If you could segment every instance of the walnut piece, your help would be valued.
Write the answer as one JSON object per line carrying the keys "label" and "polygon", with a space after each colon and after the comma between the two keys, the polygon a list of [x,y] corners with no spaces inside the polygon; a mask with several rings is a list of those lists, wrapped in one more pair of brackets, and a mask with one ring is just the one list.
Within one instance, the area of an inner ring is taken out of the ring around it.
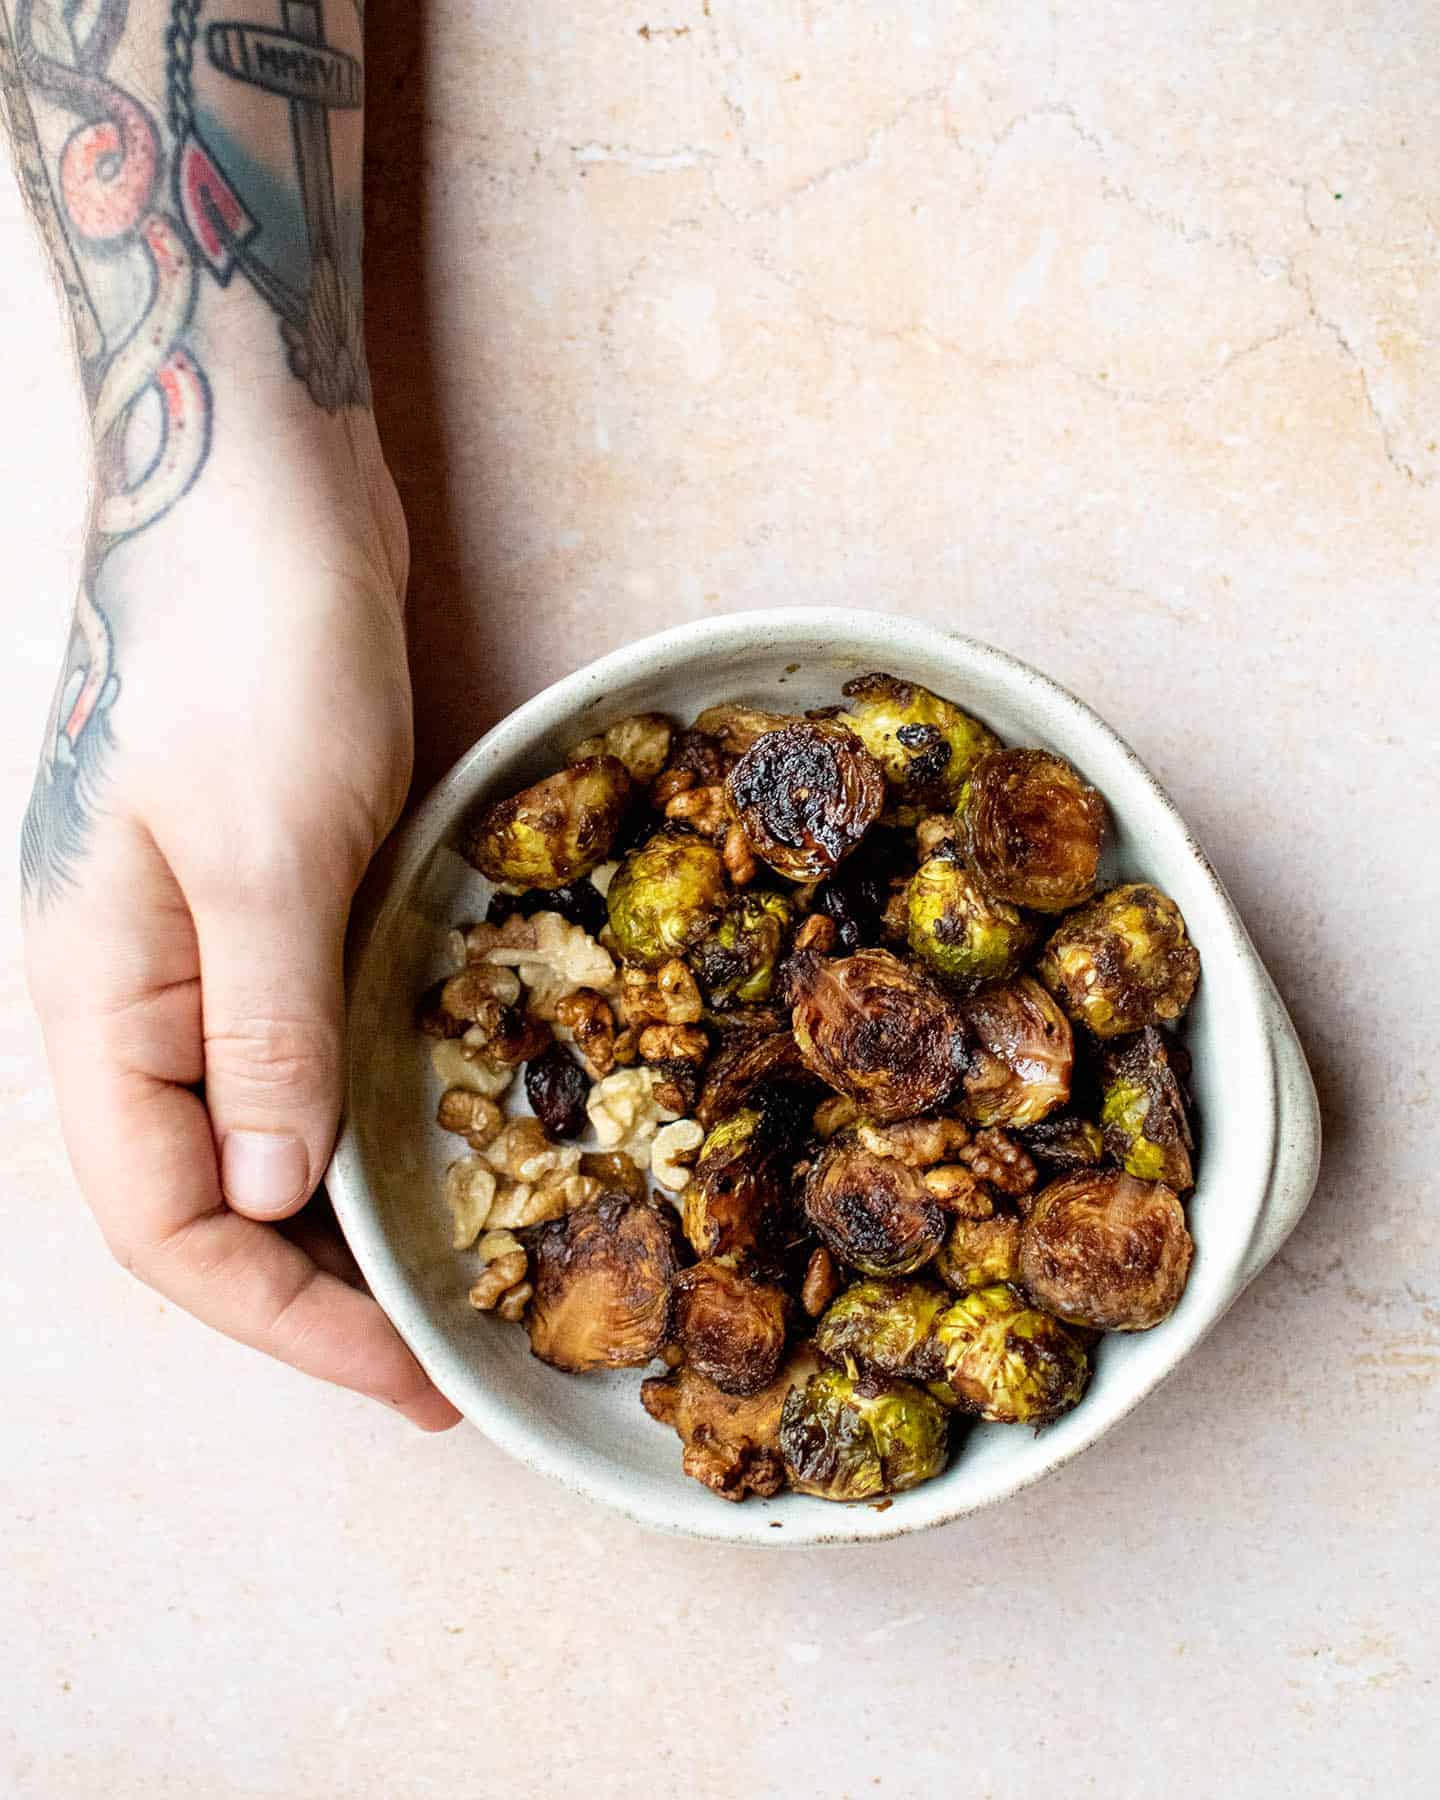
{"label": "walnut piece", "polygon": [[548,1138],[540,1121],[535,1117],[523,1116],[509,1120],[485,1152],[485,1158],[496,1173],[516,1180],[534,1182],[549,1174],[576,1170],[581,1154],[578,1145],[554,1143]]}
{"label": "walnut piece", "polygon": [[652,1141],[660,1124],[676,1117],[674,1110],[662,1107],[655,1093],[658,1078],[654,1070],[644,1067],[620,1069],[594,1085],[587,1101],[587,1112],[602,1149],[624,1152],[643,1170],[650,1167]]}
{"label": "walnut piece", "polygon": [[481,1052],[477,1052],[460,1040],[437,1041],[432,1048],[432,1064],[437,1075],[447,1088],[462,1088],[491,1099],[498,1099],[510,1087],[515,1075],[515,1068],[498,1062]]}
{"label": "walnut piece", "polygon": [[514,969],[528,991],[529,1008],[540,1020],[553,1021],[558,1001],[582,988],[608,989],[615,981],[615,964],[608,951],[587,933],[555,912],[537,912],[527,919],[514,914],[500,926],[481,924],[470,927],[465,936],[467,961]]}
{"label": "walnut piece", "polygon": [[639,1028],[649,1024],[690,1025],[698,1023],[703,1015],[703,1001],[693,973],[682,959],[673,958],[654,970],[627,966],[621,969],[618,1005],[619,1015],[626,1025]]}
{"label": "walnut piece", "polygon": [[862,1122],[858,1128],[858,1137],[863,1147],[876,1156],[892,1158],[911,1168],[923,1169],[948,1160],[970,1143],[969,1130],[957,1120],[920,1118],[899,1121],[884,1127]]}
{"label": "walnut piece", "polygon": [[827,1140],[856,1122],[860,1115],[860,1110],[855,1100],[845,1095],[829,1095],[816,1107],[813,1117],[814,1129],[823,1140]]}
{"label": "walnut piece", "polygon": [[502,1130],[503,1116],[498,1106],[491,1100],[469,1089],[451,1086],[442,1095],[437,1113],[437,1123],[445,1130],[464,1137],[472,1150],[483,1151]]}
{"label": "walnut piece", "polygon": [[610,1073],[615,1065],[615,1020],[609,1004],[603,996],[592,988],[583,988],[558,1000],[555,1009],[556,1035],[574,1044],[593,1078],[601,1078]]}
{"label": "walnut piece", "polygon": [[736,820],[730,824],[724,835],[721,854],[724,865],[732,885],[737,888],[743,888],[754,880],[757,870],[756,860],[743,826]]}
{"label": "walnut piece", "polygon": [[833,1258],[827,1249],[821,1246],[813,1251],[808,1261],[801,1291],[801,1304],[807,1315],[813,1318],[823,1313],[839,1290],[841,1283]]}
{"label": "walnut piece", "polygon": [[492,1311],[509,1292],[525,1283],[528,1270],[528,1257],[523,1248],[500,1256],[489,1263],[469,1291],[468,1297],[470,1304],[478,1310]]}
{"label": "walnut piece", "polygon": [[838,935],[834,920],[825,914],[813,913],[806,918],[796,935],[793,946],[794,951],[813,951],[822,956],[830,954],[835,949]]}
{"label": "walnut piece", "polygon": [[705,1136],[704,1129],[694,1119],[679,1119],[663,1126],[657,1131],[651,1147],[651,1172],[657,1184],[672,1194],[681,1193],[689,1178],[689,1172]]}
{"label": "walnut piece", "polygon": [[731,819],[723,785],[713,784],[689,788],[668,800],[663,808],[665,817],[669,820],[686,824],[702,836],[714,838],[726,832]]}
{"label": "walnut piece", "polygon": [[960,1158],[976,1177],[1014,1199],[1033,1192],[1038,1180],[1038,1172],[1035,1162],[1021,1145],[999,1128],[987,1128],[976,1133],[973,1144],[959,1152]]}
{"label": "walnut piece", "polygon": [[603,1190],[600,1182],[575,1170],[563,1169],[549,1170],[534,1181],[501,1179],[487,1221],[491,1226],[517,1230],[560,1217],[598,1198]]}
{"label": "walnut piece", "polygon": [[497,1182],[496,1173],[481,1156],[472,1156],[450,1163],[444,1179],[444,1197],[452,1219],[452,1247],[458,1250],[468,1249],[487,1224],[496,1193]]}
{"label": "walnut piece", "polygon": [[697,1026],[657,1024],[648,1026],[639,1033],[638,1046],[641,1059],[646,1063],[665,1064],[676,1062],[703,1064],[709,1054],[709,1040],[704,1030]]}
{"label": "walnut piece", "polygon": [[969,1170],[957,1163],[928,1168],[920,1178],[927,1192],[948,1211],[968,1220],[983,1220],[994,1216],[995,1206],[991,1194]]}

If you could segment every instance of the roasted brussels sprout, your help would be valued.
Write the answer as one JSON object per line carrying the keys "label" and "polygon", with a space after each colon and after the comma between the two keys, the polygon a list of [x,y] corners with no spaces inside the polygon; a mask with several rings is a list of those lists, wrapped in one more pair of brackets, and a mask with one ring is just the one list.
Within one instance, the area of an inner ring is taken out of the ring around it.
{"label": "roasted brussels sprout", "polygon": [[984,1220],[957,1219],[935,1261],[935,1272],[950,1289],[961,1292],[1017,1280],[1019,1272],[1019,1219],[1000,1215]]}
{"label": "roasted brussels sprout", "polygon": [[831,1140],[814,1163],[805,1181],[803,1210],[815,1232],[836,1257],[868,1275],[887,1277],[912,1273],[934,1257],[943,1243],[948,1222],[945,1210],[925,1187],[921,1173],[897,1158],[878,1155],[863,1147],[851,1133],[844,1133]]}
{"label": "roasted brussels sprout", "polygon": [[1150,883],[1128,883],[1105,892],[1065,920],[1049,939],[1036,966],[1041,979],[1055,993],[1070,1016],[1100,1038],[1110,1038],[1179,1019],[1189,1005],[1199,977],[1200,959],[1187,935],[1184,921],[1176,904]]}
{"label": "roasted brussels sprout", "polygon": [[656,1357],[667,1338],[670,1287],[681,1266],[681,1243],[672,1211],[648,1203],[604,1197],[539,1227],[529,1234],[534,1292],[526,1318],[532,1350],[541,1360],[568,1372],[643,1365]]}
{"label": "roasted brussels sprout", "polygon": [[684,1366],[668,1377],[647,1379],[641,1386],[641,1402],[651,1417],[674,1428],[684,1444],[683,1471],[726,1500],[740,1502],[750,1493],[769,1498],[784,1486],[785,1472],[778,1444],[782,1411],[790,1391],[806,1382],[820,1365],[808,1345],[796,1349],[774,1381],[751,1398],[727,1394],[692,1368]]}
{"label": "roasted brussels sprout", "polygon": [[785,897],[775,892],[751,888],[740,894],[731,904],[718,926],[691,952],[689,960],[709,1005],[720,1009],[733,1004],[758,1004],[769,999],[792,918],[792,909]]}
{"label": "roasted brussels sprout", "polygon": [[1021,1228],[1020,1281],[1034,1303],[1070,1323],[1104,1331],[1137,1331],[1151,1328],[1171,1314],[1185,1287],[1194,1248],[1178,1198],[1168,1186],[1137,1179],[1121,1170],[1074,1173],[1049,1185],[1038,1195]]}
{"label": "roasted brussels sprout", "polygon": [[827,960],[802,952],[789,962],[793,1030],[804,1061],[824,1082],[859,1102],[872,1119],[883,1124],[932,1110],[946,1100],[968,1067],[965,1027],[956,1007],[926,974],[883,949],[866,949],[847,958]]}
{"label": "roasted brussels sprout", "polygon": [[514,796],[484,809],[461,846],[467,859],[490,880],[527,888],[556,889],[578,881],[608,857],[631,793],[630,777],[621,761],[604,754],[579,761]]}
{"label": "roasted brussels sprout", "polygon": [[1006,901],[988,899],[968,870],[955,858],[941,853],[922,863],[908,885],[908,943],[914,954],[934,972],[955,983],[973,984],[1009,977],[1021,968],[1038,935],[1035,925]]}
{"label": "roasted brussels sprout", "polygon": [[925,1280],[870,1279],[853,1284],[833,1302],[818,1325],[814,1340],[816,1348],[833,1363],[853,1365],[882,1377],[923,1382],[937,1378],[943,1371],[943,1360],[933,1335],[934,1323],[950,1304],[951,1296],[941,1288]]}
{"label": "roasted brussels sprout", "polygon": [[1088,899],[1094,891],[1105,829],[1105,808],[1102,799],[1063,759],[1039,750],[1006,749],[984,757],[970,773],[960,797],[957,813],[963,847],[984,890],[996,899],[1041,912],[1061,912]]}
{"label": "roasted brussels sprout", "polygon": [[795,716],[769,712],[738,701],[719,703],[701,712],[695,720],[694,729],[712,739],[729,755],[738,757],[748,751],[759,738],[782,729],[796,722]]}
{"label": "roasted brussels sprout", "polygon": [[1053,1171],[1066,1172],[1096,1165],[1100,1162],[1104,1151],[1103,1137],[1098,1125],[1074,1112],[1067,1111],[1054,1114],[1020,1132],[1018,1138],[1033,1158]]}
{"label": "roasted brussels sprout", "polygon": [[753,1396],[773,1381],[784,1353],[790,1307],[785,1290],[737,1264],[733,1258],[707,1258],[680,1273],[672,1288],[672,1337],[685,1353],[686,1364],[727,1393]]}
{"label": "roasted brussels sprout", "polygon": [[1047,991],[1027,975],[1012,982],[984,987],[964,1004],[963,1015],[971,1040],[969,1065],[963,1083],[962,1114],[977,1125],[1031,1126],[1068,1102],[1074,1063],[1074,1039],[1068,1021]]}
{"label": "roasted brussels sprout", "polygon": [[1159,1181],[1183,1195],[1193,1186],[1192,1156],[1193,1144],[1183,1091],[1174,1062],[1175,1051],[1160,1030],[1150,1026],[1133,1037],[1112,1042],[1102,1056],[1103,1099],[1100,1114],[1106,1152],[1130,1174],[1144,1180]]}
{"label": "roasted brussels sprout", "polygon": [[910,823],[924,812],[954,806],[968,772],[981,757],[1001,747],[999,738],[951,703],[916,685],[879,672],[849,680],[842,691],[851,704],[849,713],[840,716],[840,722],[850,726],[882,768],[895,794],[900,821]]}
{"label": "roasted brussels sprout", "polygon": [[853,1377],[839,1369],[827,1369],[811,1377],[803,1388],[793,1388],[784,1404],[779,1440],[788,1480],[795,1490],[835,1501],[861,1501],[907,1490],[941,1472],[947,1459],[949,1423],[944,1407],[918,1385],[868,1376]]}
{"label": "roasted brussels sprout", "polygon": [[787,1020],[784,1030],[740,1035],[720,1049],[711,1062],[694,1114],[707,1131],[755,1100],[770,1110],[774,1104],[783,1106],[791,1094],[800,1106],[821,1092],[821,1085],[805,1065]]}
{"label": "roasted brussels sprout", "polygon": [[729,905],[730,895],[720,854],[713,844],[682,830],[662,830],[627,856],[611,882],[607,896],[609,924],[616,946],[627,960],[655,967],[692,947],[716,925]]}
{"label": "roasted brussels sprout", "polygon": [[804,720],[758,738],[729,774],[726,785],[729,802],[755,854],[788,879],[803,881],[826,875],[851,852],[880,813],[885,798],[882,771],[852,733],[830,720]]}
{"label": "roasted brussels sprout", "polygon": [[784,1141],[772,1118],[759,1107],[747,1107],[721,1121],[707,1135],[682,1197],[685,1236],[699,1257],[711,1257],[756,1249],[773,1236],[787,1201],[788,1173]]}
{"label": "roasted brussels sprout", "polygon": [[934,1335],[944,1362],[944,1375],[930,1384],[931,1392],[964,1410],[991,1422],[1046,1424],[1075,1405],[1083,1395],[1090,1371],[1086,1350],[1059,1320],[1033,1308],[1010,1286],[996,1285],[977,1288],[949,1306],[935,1322]]}

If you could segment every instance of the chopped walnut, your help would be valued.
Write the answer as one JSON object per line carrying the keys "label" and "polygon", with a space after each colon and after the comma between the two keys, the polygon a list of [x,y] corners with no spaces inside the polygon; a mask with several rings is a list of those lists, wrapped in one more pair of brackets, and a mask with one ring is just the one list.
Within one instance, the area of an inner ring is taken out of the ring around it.
{"label": "chopped walnut", "polygon": [[552,1020],[559,1000],[585,987],[604,991],[615,982],[615,962],[599,942],[555,912],[538,912],[527,919],[514,915],[501,926],[483,924],[470,927],[466,934],[466,955],[471,963],[484,962],[515,969],[529,993],[529,1008],[539,1019]]}
{"label": "chopped walnut", "polygon": [[587,1111],[601,1148],[625,1152],[641,1170],[649,1169],[652,1142],[659,1125],[674,1116],[674,1110],[663,1107],[656,1096],[657,1074],[646,1066],[618,1070],[593,1086],[587,1102]]}
{"label": "chopped walnut", "polygon": [[649,1189],[644,1175],[630,1156],[619,1152],[589,1152],[581,1154],[580,1173],[597,1179],[603,1192],[621,1193],[634,1200],[645,1201],[649,1196]]}
{"label": "chopped walnut", "polygon": [[801,1291],[801,1304],[807,1315],[813,1318],[823,1313],[841,1287],[840,1279],[830,1252],[822,1246],[813,1251],[808,1261]]}
{"label": "chopped walnut", "polygon": [[874,1155],[895,1159],[912,1168],[921,1169],[943,1162],[963,1149],[970,1142],[970,1134],[962,1123],[949,1119],[913,1118],[883,1127],[861,1122],[857,1130],[861,1144]]}
{"label": "chopped walnut", "polygon": [[501,1319],[509,1323],[518,1323],[522,1321],[525,1309],[534,1292],[533,1283],[527,1280],[509,1291],[499,1303],[495,1310]]}
{"label": "chopped walnut", "polygon": [[544,1174],[534,1181],[501,1180],[487,1222],[492,1226],[518,1230],[557,1218],[600,1197],[603,1190],[599,1181],[573,1170],[558,1169]]}
{"label": "chopped walnut", "polygon": [[693,770],[686,768],[674,768],[663,771],[657,778],[652,789],[652,798],[655,804],[663,809],[673,798],[692,789],[697,783],[697,776]]}
{"label": "chopped walnut", "polygon": [[499,1062],[457,1040],[438,1041],[432,1048],[431,1057],[435,1073],[446,1086],[463,1088],[491,1099],[498,1099],[510,1087],[515,1075],[515,1068]]}
{"label": "chopped walnut", "polygon": [[454,1161],[447,1169],[444,1181],[444,1197],[452,1219],[452,1247],[458,1250],[467,1249],[487,1224],[496,1193],[497,1182],[496,1173],[484,1159],[478,1155]]}
{"label": "chopped walnut", "polygon": [[620,867],[618,860],[609,860],[599,865],[590,873],[589,880],[591,884],[602,897],[606,896],[612,882]]}
{"label": "chopped walnut", "polygon": [[665,1064],[676,1062],[703,1064],[709,1053],[709,1039],[701,1027],[693,1025],[654,1024],[646,1027],[639,1033],[638,1046],[641,1059],[646,1063]]}
{"label": "chopped walnut", "polygon": [[830,954],[836,946],[837,930],[834,920],[825,914],[815,913],[807,917],[796,935],[793,946],[794,952],[811,951],[823,956]]}
{"label": "chopped walnut", "polygon": [[564,997],[555,1004],[556,1035],[575,1044],[593,1078],[601,1078],[610,1073],[615,1065],[615,1020],[609,1004],[604,997],[593,989],[581,988],[576,993]]}
{"label": "chopped walnut", "polygon": [[671,723],[660,714],[648,713],[625,718],[601,733],[579,743],[567,754],[566,761],[570,764],[598,755],[608,754],[621,760],[634,781],[643,782],[651,780],[662,770],[669,755],[673,733]]}
{"label": "chopped walnut", "polygon": [[694,1119],[679,1119],[663,1126],[658,1130],[652,1144],[651,1173],[658,1184],[672,1194],[680,1193],[687,1183],[690,1169],[706,1136],[704,1130]]}
{"label": "chopped walnut", "polygon": [[732,885],[737,888],[743,888],[753,881],[757,872],[756,860],[743,826],[736,820],[730,824],[724,835],[722,846],[722,861]]}
{"label": "chopped walnut", "polygon": [[515,1006],[520,996],[520,980],[513,970],[489,964],[466,966],[444,982],[441,991],[441,1004],[445,1011],[454,1017],[473,1023],[491,1019],[499,1008]]}
{"label": "chopped walnut", "polygon": [[501,1256],[490,1262],[469,1291],[469,1303],[477,1309],[484,1311],[494,1310],[508,1293],[526,1282],[528,1270],[528,1259],[525,1250],[521,1249]]}
{"label": "chopped walnut", "polygon": [[993,1127],[976,1132],[972,1146],[959,1152],[960,1160],[966,1164],[975,1176],[1013,1199],[1032,1192],[1039,1178],[1036,1165],[1026,1150],[1002,1130]]}
{"label": "chopped walnut", "polygon": [[581,1153],[577,1145],[554,1143],[548,1138],[540,1121],[535,1117],[523,1116],[509,1120],[485,1153],[486,1159],[495,1172],[521,1181],[535,1181],[554,1171],[568,1172],[578,1167]]}
{"label": "chopped walnut", "polygon": [[855,1123],[860,1115],[859,1107],[851,1097],[832,1094],[818,1104],[813,1115],[814,1128],[819,1136],[826,1140]]}
{"label": "chopped walnut", "polygon": [[516,1251],[523,1251],[523,1244],[510,1230],[486,1230],[475,1246],[475,1253],[484,1265]]}
{"label": "chopped walnut", "polygon": [[692,1025],[698,1023],[703,1015],[703,1001],[694,976],[682,959],[672,958],[655,970],[626,966],[621,969],[618,1007],[620,1016],[627,1025],[642,1028],[647,1024]]}
{"label": "chopped walnut", "polygon": [[663,808],[666,819],[686,824],[704,837],[717,837],[726,831],[731,820],[724,787],[720,783],[689,788],[668,800]]}
{"label": "chopped walnut", "polygon": [[990,1193],[969,1170],[958,1164],[933,1166],[922,1174],[921,1180],[928,1193],[946,1209],[965,1219],[978,1220],[991,1218],[996,1210]]}
{"label": "chopped walnut", "polygon": [[483,1095],[462,1087],[450,1087],[442,1094],[437,1113],[437,1123],[445,1130],[464,1137],[472,1150],[483,1151],[502,1130],[503,1116],[498,1106]]}

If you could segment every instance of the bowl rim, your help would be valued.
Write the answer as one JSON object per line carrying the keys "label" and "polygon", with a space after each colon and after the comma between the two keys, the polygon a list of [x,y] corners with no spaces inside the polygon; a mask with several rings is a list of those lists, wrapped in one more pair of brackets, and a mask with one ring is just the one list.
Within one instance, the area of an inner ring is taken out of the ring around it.
{"label": "bowl rim", "polygon": [[896,660],[911,652],[949,660],[957,655],[1011,687],[1038,691],[1047,706],[1107,743],[1167,817],[1210,892],[1217,915],[1227,928],[1258,1036],[1268,1050],[1270,1091],[1262,1113],[1269,1130],[1268,1168],[1247,1241],[1230,1264],[1230,1285],[1169,1341],[1167,1360],[1084,1434],[1031,1471],[1003,1480],[981,1496],[946,1506],[943,1483],[925,1484],[933,1502],[923,1517],[909,1510],[891,1524],[872,1519],[862,1533],[846,1525],[849,1508],[829,1508],[834,1524],[786,1519],[784,1532],[723,1529],[729,1516],[746,1509],[716,1505],[714,1522],[627,1492],[623,1474],[592,1470],[567,1442],[522,1429],[480,1390],[435,1321],[415,1302],[409,1277],[390,1245],[377,1207],[370,1203],[357,1131],[347,1108],[326,1180],[337,1219],[371,1291],[433,1381],[492,1442],[522,1463],[654,1530],[736,1545],[796,1546],[880,1542],[953,1522],[1034,1486],[1087,1450],[1174,1373],[1283,1242],[1308,1203],[1318,1163],[1318,1110],[1299,1041],[1231,899],[1173,801],[1133,749],[1091,706],[1044,672],[982,640],[878,610],[791,607],[718,615],[684,623],[630,642],[559,678],[501,719],[457,759],[389,840],[367,873],[354,905],[346,959],[347,998],[353,994],[370,953],[448,829],[458,804],[472,805],[472,772],[528,745],[559,718],[655,667],[717,655],[773,635],[777,648],[797,633],[812,639],[821,624],[838,649],[854,637],[884,635]]}

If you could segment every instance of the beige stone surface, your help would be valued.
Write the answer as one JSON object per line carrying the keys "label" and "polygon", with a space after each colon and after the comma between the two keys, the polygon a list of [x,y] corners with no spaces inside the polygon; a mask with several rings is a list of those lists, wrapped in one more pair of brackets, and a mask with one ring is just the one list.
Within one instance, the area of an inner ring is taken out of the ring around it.
{"label": "beige stone surface", "polygon": [[[1310,1049],[1328,1120],[1326,1169],[1312,1210],[1286,1252],[1163,1394],[1052,1484],[946,1532],[862,1551],[756,1555],[650,1538],[514,1467],[468,1430],[426,1442],[372,1406],[316,1388],[208,1335],[111,1267],[68,1178],[20,978],[12,903],[0,907],[0,1077],[5,1135],[0,1791],[30,1800],[180,1796],[868,1796],[1431,1796],[1438,1780],[1440,1247],[1434,1202],[1440,469],[1440,8],[1431,0],[1379,8],[993,4],[692,0],[420,7],[371,5],[371,318],[378,396],[417,544],[414,608],[422,775],[432,777],[495,716],[556,675],[657,623],[778,602],[889,607],[969,631],[1030,657],[1104,711],[1169,783],[1252,925]],[[9,176],[0,179],[0,516],[5,521],[4,810],[17,818],[46,704],[80,528],[79,420],[48,288]]]}

